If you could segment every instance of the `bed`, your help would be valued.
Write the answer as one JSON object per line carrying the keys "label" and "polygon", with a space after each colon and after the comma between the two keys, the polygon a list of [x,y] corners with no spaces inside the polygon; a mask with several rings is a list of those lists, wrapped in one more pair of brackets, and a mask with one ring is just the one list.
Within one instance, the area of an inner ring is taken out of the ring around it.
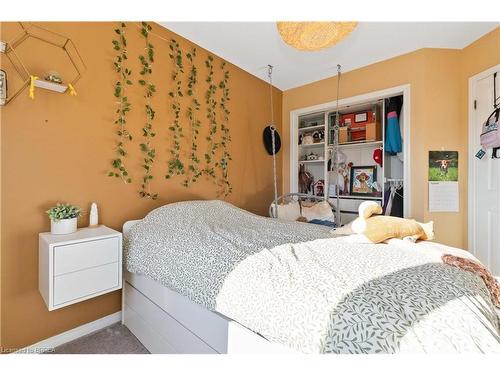
{"label": "bed", "polygon": [[167,205],[152,211],[144,219],[124,223],[124,257],[123,322],[152,353],[415,353],[500,352],[499,319],[483,281],[477,275],[440,263],[440,257],[444,253],[473,257],[465,251],[431,243],[411,244],[405,241],[394,240],[387,244],[355,244],[342,237],[333,237],[329,228],[310,224],[289,222],[257,216],[222,201],[191,201]]}

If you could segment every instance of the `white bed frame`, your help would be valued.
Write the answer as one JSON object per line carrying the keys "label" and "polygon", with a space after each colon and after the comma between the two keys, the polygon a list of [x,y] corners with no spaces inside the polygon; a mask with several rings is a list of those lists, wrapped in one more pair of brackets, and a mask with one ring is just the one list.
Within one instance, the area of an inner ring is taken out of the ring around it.
{"label": "white bed frame", "polygon": [[[187,298],[143,275],[134,274],[124,270],[122,302],[122,322],[142,343],[152,353],[200,354],[265,353],[296,353],[282,345],[271,342],[261,336],[219,313],[213,312],[191,301]],[[134,220],[125,222],[123,228],[124,236],[132,226],[140,220]]]}

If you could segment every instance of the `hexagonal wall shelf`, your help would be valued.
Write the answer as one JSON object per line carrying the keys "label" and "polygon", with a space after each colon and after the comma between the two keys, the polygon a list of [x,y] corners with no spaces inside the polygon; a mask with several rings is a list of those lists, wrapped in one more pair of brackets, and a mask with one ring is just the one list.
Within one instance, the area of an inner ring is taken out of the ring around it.
{"label": "hexagonal wall shelf", "polygon": [[29,85],[33,73],[25,65],[17,52],[21,45],[29,39],[33,39],[42,43],[59,48],[65,53],[68,59],[68,63],[72,65],[77,74],[66,84],[53,82],[42,79],[37,79],[33,82],[35,87],[41,88],[61,93],[66,92],[70,83],[73,87],[78,80],[79,80],[86,69],[85,64],[72,40],[64,36],[34,24],[28,23],[29,24],[21,23],[22,32],[10,42],[6,44],[4,53],[12,64],[24,82],[23,85],[15,94],[8,98],[8,102],[15,98],[23,89]]}

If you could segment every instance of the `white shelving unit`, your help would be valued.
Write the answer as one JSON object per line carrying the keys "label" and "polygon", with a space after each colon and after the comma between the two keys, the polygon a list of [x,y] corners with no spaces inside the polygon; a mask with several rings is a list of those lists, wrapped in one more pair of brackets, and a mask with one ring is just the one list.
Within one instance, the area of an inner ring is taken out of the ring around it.
{"label": "white shelving unit", "polygon": [[[409,168],[410,160],[409,156],[410,120],[409,116],[410,86],[406,85],[341,100],[339,100],[339,114],[354,113],[372,110],[376,107],[381,129],[379,135],[379,139],[367,141],[357,141],[338,144],[338,150],[345,154],[348,162],[352,162],[354,166],[368,166],[377,165],[377,176],[376,180],[381,189],[381,196],[340,195],[341,222],[344,224],[357,217],[357,210],[360,203],[366,200],[372,200],[383,206],[384,193],[391,179],[401,181],[404,189],[404,200],[403,217],[410,217],[410,193]],[[298,176],[300,164],[314,177],[314,182],[324,179],[325,185],[323,197],[329,194],[329,198],[335,205],[337,200],[334,190],[329,188],[336,173],[328,171],[328,162],[332,148],[330,125],[336,110],[336,101],[316,106],[296,110],[291,112],[290,146],[290,192],[299,192]],[[381,167],[373,159],[373,151],[378,148],[384,149],[386,110],[385,112],[385,99],[403,95],[403,105],[399,119],[403,141],[403,152],[397,156],[391,156],[383,151],[383,162]],[[316,131],[324,131],[324,141],[310,145],[303,145],[299,144],[300,137]],[[304,160],[305,156],[312,152],[323,157],[324,160]]]}

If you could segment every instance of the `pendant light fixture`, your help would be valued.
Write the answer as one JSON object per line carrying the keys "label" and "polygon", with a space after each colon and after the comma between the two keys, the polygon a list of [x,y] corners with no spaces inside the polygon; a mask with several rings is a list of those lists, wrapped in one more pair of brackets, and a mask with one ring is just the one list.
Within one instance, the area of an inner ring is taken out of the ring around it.
{"label": "pendant light fixture", "polygon": [[292,47],[304,51],[315,51],[330,47],[338,43],[350,34],[357,25],[357,22],[277,22],[277,29],[283,41]]}

